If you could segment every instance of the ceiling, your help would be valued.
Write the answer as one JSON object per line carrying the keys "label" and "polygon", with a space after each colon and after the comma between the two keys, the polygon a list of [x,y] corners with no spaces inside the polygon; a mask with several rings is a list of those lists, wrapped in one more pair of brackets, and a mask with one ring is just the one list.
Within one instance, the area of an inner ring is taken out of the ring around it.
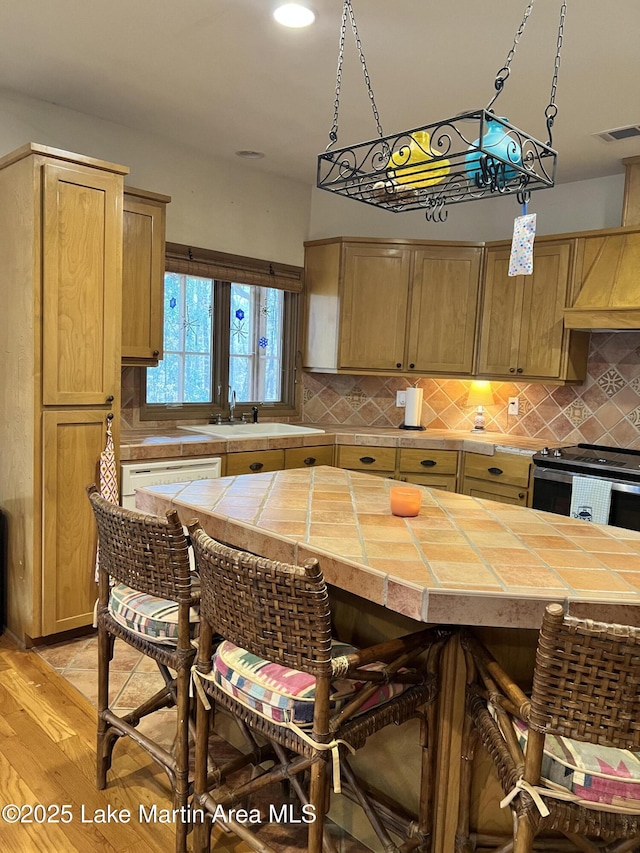
{"label": "ceiling", "polygon": [[[316,24],[304,30],[285,29],[272,20],[273,0],[2,0],[0,11],[0,87],[185,144],[233,167],[240,162],[234,155],[238,149],[262,150],[264,159],[242,163],[242,167],[282,174],[314,184],[317,155],[326,147],[332,120],[342,0],[307,0],[317,13]],[[403,0],[352,0],[384,134],[390,134],[437,121],[466,110],[485,106],[492,97],[494,76],[504,62],[525,9],[526,0]],[[569,0],[557,98],[559,110],[552,140],[559,153],[558,180],[562,182],[620,173],[620,158],[640,154],[640,138],[607,144],[592,135],[598,132],[640,122],[640,2],[636,0]],[[512,73],[494,110],[533,136],[547,140],[543,111],[548,103],[555,53],[560,0],[537,0],[512,65]],[[352,34],[348,29],[343,74],[338,147],[376,137],[376,129]]]}

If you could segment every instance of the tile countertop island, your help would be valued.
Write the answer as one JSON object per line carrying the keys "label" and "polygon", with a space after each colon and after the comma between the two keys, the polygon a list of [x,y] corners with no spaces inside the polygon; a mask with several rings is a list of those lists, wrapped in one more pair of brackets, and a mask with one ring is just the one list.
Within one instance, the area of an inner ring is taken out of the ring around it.
{"label": "tile countertop island", "polygon": [[407,519],[391,516],[388,490],[397,483],[374,476],[327,466],[150,487],[137,492],[137,506],[160,515],[172,506],[177,509],[184,524],[196,515],[211,536],[266,557],[294,563],[317,556],[327,583],[411,619],[429,623],[538,629],[545,606],[552,601],[564,604],[573,615],[640,626],[640,532],[593,524],[549,513],[416,486],[423,494],[420,515]]}
{"label": "tile countertop island", "polygon": [[[349,643],[374,642],[414,630],[416,621],[471,626],[523,688],[531,674],[537,634],[547,602],[562,602],[574,615],[640,626],[640,533],[583,522],[531,509],[415,486],[422,491],[422,507],[418,517],[405,519],[391,516],[388,493],[395,481],[333,467],[317,467],[145,488],[137,492],[137,506],[157,514],[175,506],[184,523],[197,516],[209,534],[230,544],[275,559],[294,563],[317,556],[329,586],[337,635]],[[433,737],[434,785],[432,853],[449,853],[456,848],[466,673],[463,653],[457,636],[445,647],[440,668],[440,694]],[[397,799],[399,790],[408,813],[417,814],[420,755],[417,736],[401,728],[378,746],[371,763],[360,768],[378,789]],[[478,749],[472,767],[471,829],[479,834],[511,833],[510,815],[497,807],[502,795],[487,757]],[[358,836],[356,817],[350,811],[341,823]],[[376,844],[361,828],[363,843]]]}

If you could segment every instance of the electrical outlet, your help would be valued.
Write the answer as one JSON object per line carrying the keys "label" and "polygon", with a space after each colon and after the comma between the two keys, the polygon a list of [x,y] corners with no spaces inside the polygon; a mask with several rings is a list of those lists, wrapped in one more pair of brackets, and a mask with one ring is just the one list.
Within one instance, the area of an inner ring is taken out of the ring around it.
{"label": "electrical outlet", "polygon": [[519,413],[519,397],[508,397],[508,415],[512,415],[517,416]]}
{"label": "electrical outlet", "polygon": [[406,407],[406,391],[396,391],[396,407]]}

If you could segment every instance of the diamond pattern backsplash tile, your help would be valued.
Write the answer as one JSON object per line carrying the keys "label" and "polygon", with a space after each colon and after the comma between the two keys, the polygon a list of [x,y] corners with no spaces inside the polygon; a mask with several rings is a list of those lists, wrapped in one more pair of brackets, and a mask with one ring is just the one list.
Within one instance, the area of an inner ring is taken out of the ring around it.
{"label": "diamond pattern backsplash tile", "polygon": [[[520,436],[539,437],[549,444],[554,440],[573,443],[584,442],[640,449],[640,332],[592,333],[587,375],[583,384],[578,386],[557,386],[527,383],[491,382],[496,404],[485,410],[487,430]],[[304,374],[303,421],[336,425],[397,427],[403,422],[404,410],[395,406],[396,391],[405,389],[414,384],[423,389],[422,424],[428,428],[472,429],[474,410],[465,405],[470,381],[425,378],[413,383],[399,376],[384,377],[315,374]],[[519,415],[507,415],[507,403],[510,396],[519,396]]]}

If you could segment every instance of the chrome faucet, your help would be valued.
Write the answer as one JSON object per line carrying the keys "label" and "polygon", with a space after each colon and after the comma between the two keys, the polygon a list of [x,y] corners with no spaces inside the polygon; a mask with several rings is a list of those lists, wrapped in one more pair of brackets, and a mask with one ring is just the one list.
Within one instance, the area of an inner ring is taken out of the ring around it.
{"label": "chrome faucet", "polygon": [[236,393],[234,389],[231,389],[229,401],[229,423],[234,423],[234,416],[236,405]]}

